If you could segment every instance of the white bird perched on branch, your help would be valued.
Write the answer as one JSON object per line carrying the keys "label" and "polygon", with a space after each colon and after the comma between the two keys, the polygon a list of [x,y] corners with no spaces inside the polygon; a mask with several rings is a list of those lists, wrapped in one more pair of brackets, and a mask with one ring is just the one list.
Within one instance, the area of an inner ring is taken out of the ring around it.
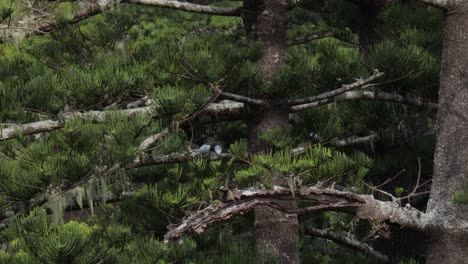
{"label": "white bird perched on branch", "polygon": [[219,156],[222,152],[223,149],[221,145],[215,145],[214,148],[215,153]]}
{"label": "white bird perched on branch", "polygon": [[211,146],[207,144],[204,144],[197,149],[192,149],[192,152],[198,153],[202,154],[207,153],[210,151],[211,147]]}
{"label": "white bird perched on branch", "polygon": [[321,140],[320,139],[320,138],[316,132],[312,131],[309,135],[309,138],[316,142]]}

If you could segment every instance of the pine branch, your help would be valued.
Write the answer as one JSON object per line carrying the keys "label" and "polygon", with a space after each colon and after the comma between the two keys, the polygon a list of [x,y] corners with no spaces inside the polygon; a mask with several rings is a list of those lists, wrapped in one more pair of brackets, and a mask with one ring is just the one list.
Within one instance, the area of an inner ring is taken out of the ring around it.
{"label": "pine branch", "polygon": [[221,7],[202,5],[185,2],[170,0],[115,0],[117,1],[109,0],[104,0],[102,1],[94,1],[85,3],[84,7],[74,13],[71,19],[65,22],[60,24],[55,21],[42,22],[37,28],[27,28],[11,27],[12,30],[18,30],[20,29],[28,31],[32,35],[41,35],[53,32],[70,25],[76,24],[79,22],[102,13],[109,9],[113,8],[117,5],[121,3],[140,4],[163,8],[167,8],[189,12],[221,16],[241,16],[242,7]]}
{"label": "pine branch", "polygon": [[7,128],[0,129],[0,141],[8,140],[15,138],[19,134],[32,135],[50,131],[58,129],[63,127],[63,125],[60,121],[50,120],[44,120],[46,121],[41,121],[25,124],[11,126]]}
{"label": "pine branch", "polygon": [[243,103],[257,105],[265,106],[268,105],[268,104],[269,103],[264,100],[252,98],[244,96],[226,92],[220,92],[220,96],[223,98],[232,100]]}
{"label": "pine branch", "polygon": [[313,236],[327,239],[357,250],[364,252],[366,254],[370,255],[383,262],[388,263],[389,261],[389,257],[374,249],[366,243],[360,241],[355,238],[350,236],[345,233],[341,233],[330,230],[318,229],[308,225],[305,229],[306,233]]}
{"label": "pine branch", "polygon": [[330,145],[336,147],[344,147],[361,144],[363,143],[367,143],[372,141],[378,139],[378,136],[374,134],[372,135],[361,137],[351,137],[343,139],[333,139],[328,143],[324,145]]}
{"label": "pine branch", "polygon": [[[97,111],[79,112],[67,113],[60,116],[60,120],[46,120],[25,124],[11,126],[0,130],[0,142],[6,140],[15,138],[17,134],[31,135],[48,132],[62,128],[69,119],[78,118],[86,120],[91,120],[94,122],[103,122],[107,114],[117,114],[125,116],[130,116],[138,114],[147,115],[151,115],[156,118],[158,114],[154,112],[150,106],[137,108],[121,110]],[[207,116],[220,116],[225,115],[229,116],[236,115],[242,115],[245,111],[244,104],[235,102],[221,102],[219,103],[211,103],[203,110],[201,114]]]}
{"label": "pine branch", "polygon": [[[348,192],[339,191],[332,188],[300,187],[293,195],[290,188],[278,186],[274,186],[272,190],[260,189],[234,190],[228,197],[234,197],[229,201],[223,201],[216,205],[212,205],[183,221],[180,225],[169,227],[169,231],[165,234],[165,242],[171,241],[176,239],[186,232],[190,232],[203,233],[206,227],[210,224],[228,219],[238,214],[244,213],[259,205],[272,207],[285,213],[295,213],[300,214],[319,211],[340,211],[354,214],[358,217],[364,219],[370,219],[382,222],[387,221],[399,224],[402,226],[420,230],[424,230],[427,226],[426,215],[419,211],[411,207],[401,207],[397,202],[389,201],[382,201],[376,200],[372,195],[361,195]],[[319,204],[318,205],[302,208],[293,208],[285,207],[278,201],[291,200],[312,201]]]}
{"label": "pine branch", "polygon": [[[87,182],[95,180],[100,177],[107,177],[115,174],[120,171],[160,164],[169,164],[186,162],[200,155],[202,155],[209,160],[228,160],[235,157],[230,154],[224,153],[220,155],[211,155],[208,157],[204,154],[194,152],[182,153],[174,153],[167,155],[153,155],[144,153],[153,143],[168,135],[169,131],[165,128],[162,132],[152,135],[144,140],[138,147],[139,154],[132,162],[123,166],[119,163],[115,164],[108,169],[99,167],[95,168],[95,174],[86,176],[84,179],[70,187],[66,181],[52,190],[48,191],[40,198],[30,204],[29,209],[46,204],[50,199],[63,194],[68,191],[72,191],[85,181]],[[106,113],[113,112],[117,112],[125,114],[133,114],[142,112],[150,114],[150,107],[142,107],[144,108],[108,111],[92,111],[85,113],[70,113],[62,116],[62,119],[65,121],[73,117],[91,118],[95,121],[103,121]],[[219,103],[209,103],[203,109],[198,111],[201,113],[207,113],[213,115],[217,115],[221,113],[239,113],[244,107],[243,103],[229,102],[223,102]],[[31,134],[31,129],[23,130],[22,129],[32,127],[27,124],[12,131],[6,131],[5,135],[9,135],[10,133],[27,132]],[[10,218],[0,221],[0,230],[6,228]],[[13,216],[23,215],[29,210],[23,209]],[[63,127],[63,122],[58,123]],[[61,127],[53,127],[56,129]]]}
{"label": "pine branch", "polygon": [[300,37],[293,40],[289,45],[290,47],[308,43],[313,41],[329,37],[333,37],[335,33],[327,31],[322,31],[324,32],[320,32],[314,33],[311,35]]}
{"label": "pine branch", "polygon": [[408,95],[406,96],[395,93],[390,93],[375,91],[361,91],[349,91],[335,96],[305,104],[297,105],[290,107],[290,112],[297,112],[302,111],[308,109],[317,107],[336,102],[345,101],[365,100],[376,101],[382,101],[395,102],[418,107],[425,107],[431,109],[437,109],[437,104],[426,99],[419,97],[410,96]]}
{"label": "pine branch", "polygon": [[200,153],[194,152],[188,152],[184,153],[174,152],[174,153],[163,155],[142,154],[131,163],[126,166],[125,169],[132,169],[150,166],[166,164],[171,164],[182,163],[187,162],[194,159],[198,157],[202,157],[207,161],[228,160],[234,158],[235,160],[235,156],[229,153],[222,153],[219,155],[215,155],[217,154],[211,152],[206,155]]}
{"label": "pine branch", "polygon": [[[291,195],[290,189],[276,186],[271,190],[250,189],[241,191],[237,190],[232,191],[223,189],[228,194],[223,197],[232,197],[233,203],[223,203],[220,208],[213,205],[204,210],[213,211],[218,210],[220,215],[201,219],[197,223],[203,219],[201,232],[210,223],[227,219],[236,214],[246,212],[259,205],[269,206],[288,213],[301,214],[326,210],[339,211],[348,211],[353,208],[360,207],[355,213],[366,214],[361,218],[390,220],[403,225],[416,228],[422,228],[420,223],[414,221],[414,212],[404,215],[392,215],[400,212],[394,207],[399,205],[400,199],[390,202],[383,202],[375,200],[372,196],[361,195],[343,192],[331,188],[321,189],[318,184],[317,187],[299,188],[299,194]],[[121,171],[157,165],[183,163],[201,157],[207,161],[228,160],[235,159],[236,162],[245,163],[245,160],[238,159],[230,153],[224,153],[217,155],[212,152],[204,154],[195,152],[173,153],[166,155],[156,155],[143,153],[151,144],[145,144],[145,142],[163,138],[167,130],[146,138],[140,146],[140,155],[127,165],[115,164],[108,169],[98,168],[99,174],[94,174],[83,180],[88,182],[101,177],[108,177]],[[30,204],[29,209],[44,205],[52,198],[79,187],[78,183],[70,188],[63,184]],[[312,200],[321,204],[304,208],[283,208],[277,203],[278,199],[288,200],[295,199],[294,197],[299,197],[306,200]],[[299,147],[291,150],[291,155],[300,155],[306,152],[307,147]],[[180,229],[179,237],[184,231],[196,231],[200,226],[192,222],[193,227]],[[0,222],[0,231],[7,227],[8,223],[12,217],[8,217]],[[23,215],[27,211],[23,210],[13,216]],[[381,207],[387,211],[382,213],[377,210]],[[403,210],[415,210],[411,207],[407,207]],[[407,217],[400,221],[399,217]],[[243,198],[249,198],[246,202]],[[343,140],[350,143],[350,140]]]}
{"label": "pine branch", "polygon": [[[201,157],[208,161],[227,160],[225,161],[235,158],[232,154],[224,153],[217,155],[211,152],[206,154],[191,152],[179,153],[177,152],[165,155],[157,155],[144,153],[144,151],[151,145],[144,143],[155,140],[155,138],[160,139],[164,137],[167,133],[165,130],[161,132],[151,136],[144,140],[139,149],[141,153],[133,161],[125,165],[120,163],[116,163],[108,169],[102,168],[97,168],[96,171],[98,172],[87,177],[81,182],[70,187],[65,184],[63,184],[44,195],[40,200],[40,204],[36,204],[32,207],[44,205],[54,197],[59,195],[63,195],[65,192],[72,191],[83,183],[97,180],[99,178],[112,176],[121,171],[122,171],[157,165],[182,163],[187,162],[196,158]],[[238,162],[246,162],[241,160],[235,160]]]}
{"label": "pine branch", "polygon": [[335,97],[346,92],[357,89],[362,88],[367,85],[371,83],[377,79],[382,77],[385,74],[380,72],[376,71],[373,75],[365,79],[360,79],[353,83],[352,84],[344,85],[341,88],[337,89],[315,96],[298,99],[289,100],[288,103],[291,106],[309,103],[320,101],[329,98]]}
{"label": "pine branch", "polygon": [[151,114],[151,107],[141,107],[143,108],[128,109],[122,110],[100,111],[77,112],[61,114],[59,117],[60,120],[46,120],[25,124],[18,125],[3,129],[0,130],[0,141],[2,141],[14,138],[19,134],[28,135],[32,135],[51,131],[62,128],[64,126],[65,122],[74,118],[78,118],[86,120],[91,120],[95,122],[103,122],[106,115],[111,113],[120,114],[124,116],[131,116],[137,114]]}
{"label": "pine branch", "polygon": [[[92,120],[99,123],[104,121],[106,114],[111,113],[120,114],[125,116],[129,116],[137,114],[149,114],[156,118],[158,113],[154,113],[150,107],[142,107],[131,109],[102,111],[76,112],[63,114],[59,120],[46,120],[29,123],[27,124],[13,125],[7,128],[0,129],[0,142],[6,140],[15,138],[17,134],[32,135],[47,132],[62,128],[67,121],[73,118],[79,118],[87,120]],[[349,91],[333,97],[314,102],[290,107],[290,112],[299,112],[308,109],[321,106],[335,102],[359,100],[384,101],[395,102],[420,107],[426,107],[430,109],[437,109],[437,104],[420,97],[405,96],[395,93],[389,93],[374,91]],[[243,102],[235,102],[226,100],[219,103],[211,103],[200,113],[205,116],[241,116],[245,114],[247,110]],[[263,100],[255,101],[258,99],[244,98],[248,101],[253,100],[252,103],[259,104],[263,104]]]}
{"label": "pine branch", "polygon": [[[211,90],[212,90],[214,94],[222,98],[242,103],[249,104],[265,106],[269,105],[268,104],[268,102],[264,100],[252,98],[241,95],[231,93],[227,92],[224,92],[221,86],[211,83],[210,84]],[[222,81],[223,80],[219,81],[222,82]]]}
{"label": "pine branch", "polygon": [[[323,145],[327,146],[342,147],[346,147],[364,143],[366,143],[379,138],[378,135],[372,134],[372,135],[361,137],[354,136],[342,139],[334,139],[330,141],[321,143]],[[305,153],[310,146],[312,144],[308,143],[304,143],[299,147],[295,148],[291,150],[291,154],[294,155],[300,155]]]}
{"label": "pine branch", "polygon": [[140,145],[139,144],[138,150],[140,153],[145,151],[146,150],[154,143],[160,140],[165,137],[169,134],[169,130],[168,129],[164,129],[162,132],[152,135],[144,140]]}
{"label": "pine branch", "polygon": [[[182,163],[187,162],[201,156],[207,161],[212,161],[236,159],[235,162],[244,163],[247,161],[238,159],[233,155],[229,153],[224,153],[217,155],[212,152],[205,154],[194,152],[188,152],[182,153],[176,152],[165,155],[152,154],[144,153],[154,142],[161,139],[166,136],[168,132],[165,130],[162,132],[152,135],[144,140],[139,147],[139,154],[133,161],[128,164],[124,165],[117,163],[107,169],[103,168],[98,168],[99,174],[93,174],[82,181],[90,181],[95,180],[100,177],[108,177],[122,171],[157,165]],[[79,187],[80,183],[70,187],[65,184],[61,184],[60,186],[45,194],[39,199],[34,202],[30,205],[29,209],[46,204],[53,196],[61,195],[68,191],[73,191],[73,189]],[[305,153],[305,148],[301,148],[293,149],[292,152],[298,155]],[[0,230],[4,229],[7,225],[9,219],[7,218],[0,222]],[[19,211],[15,216],[24,214],[26,211]],[[151,141],[151,145],[147,143]]]}
{"label": "pine branch", "polygon": [[174,9],[184,11],[196,13],[213,15],[222,16],[241,16],[242,7],[221,7],[202,5],[185,2],[170,0],[122,0],[122,2],[126,2],[131,3],[148,5],[158,7]]}

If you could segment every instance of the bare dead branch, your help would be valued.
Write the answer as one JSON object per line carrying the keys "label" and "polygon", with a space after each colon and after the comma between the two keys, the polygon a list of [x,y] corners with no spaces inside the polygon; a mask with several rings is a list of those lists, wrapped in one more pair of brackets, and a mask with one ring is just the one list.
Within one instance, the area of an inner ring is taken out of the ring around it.
{"label": "bare dead branch", "polygon": [[179,10],[189,12],[221,16],[240,16],[243,7],[221,7],[202,5],[179,1],[169,0],[115,0],[117,1],[109,0],[86,2],[84,6],[80,10],[76,11],[72,18],[62,23],[58,23],[55,21],[44,22],[36,28],[24,29],[32,34],[30,35],[40,35],[50,33],[56,31],[69,25],[72,25],[91,17],[102,13],[109,9],[110,9],[121,3],[139,4],[152,6],[162,8],[166,8]]}
{"label": "bare dead branch", "polygon": [[232,100],[243,103],[257,105],[262,105],[264,106],[269,104],[264,100],[252,98],[244,96],[231,93],[227,92],[221,92],[220,95],[223,98]]}
{"label": "bare dead branch", "polygon": [[61,122],[53,120],[46,120],[44,121],[40,121],[27,124],[18,125],[7,127],[9,128],[4,128],[0,130],[0,141],[11,139],[16,137],[19,133],[29,135],[37,134],[54,130],[64,127]]}
{"label": "bare dead branch", "polygon": [[[377,140],[379,138],[377,135],[373,134],[372,135],[361,137],[354,136],[342,139],[334,139],[330,141],[321,143],[323,145],[327,146],[342,147],[346,147],[355,145],[369,142],[373,140]],[[309,143],[303,143],[302,145],[296,148],[292,149],[291,153],[293,154],[291,155],[300,155],[306,152],[308,148],[309,148],[311,144]]]}
{"label": "bare dead branch", "polygon": [[205,14],[221,16],[241,16],[242,7],[221,7],[202,5],[185,2],[170,0],[122,0],[125,2],[148,5],[157,7],[174,9],[189,12]]}
{"label": "bare dead branch", "polygon": [[380,72],[375,71],[375,73],[369,77],[365,79],[360,79],[353,83],[352,84],[344,85],[340,88],[327,92],[320,94],[320,95],[298,99],[289,100],[288,103],[291,106],[299,105],[309,103],[320,101],[329,98],[333,98],[339,95],[349,91],[357,89],[362,88],[367,85],[380,78],[385,74]]}
{"label": "bare dead branch", "polygon": [[421,184],[420,185],[421,172],[422,168],[420,159],[418,156],[418,172],[417,181],[412,191],[408,195],[401,197],[400,197],[397,199],[401,201],[404,200],[408,200],[410,203],[411,201],[410,199],[418,196],[425,195],[430,193],[429,191],[417,192],[420,188],[432,181],[433,180],[429,180]]}
{"label": "bare dead branch", "polygon": [[45,22],[40,25],[37,29],[34,29],[33,35],[40,35],[50,33],[69,25],[75,24],[88,18],[99,14],[103,12],[107,9],[111,7],[111,4],[115,4],[111,1],[107,1],[103,3],[93,2],[87,3],[84,7],[76,12],[70,20],[63,24],[59,24],[53,21],[49,22]]}
{"label": "bare dead branch", "polygon": [[394,196],[388,192],[385,191],[369,184],[364,181],[360,179],[358,179],[358,180],[374,192],[377,192],[382,194],[388,197],[393,201],[395,202],[399,200]]}
{"label": "bare dead branch", "polygon": [[196,152],[192,152],[180,153],[175,152],[167,155],[160,155],[142,154],[131,163],[126,166],[126,169],[131,169],[144,167],[165,164],[173,164],[187,162],[194,159],[194,158],[201,157],[207,161],[228,160],[236,157],[231,154],[227,153],[222,153],[219,155],[210,152],[205,155]]}
{"label": "bare dead branch", "polygon": [[[228,197],[233,197],[232,201],[224,202],[210,206],[183,221],[180,225],[171,227],[165,236],[165,242],[177,239],[185,232],[191,232],[202,233],[209,224],[228,219],[235,215],[244,213],[259,205],[265,206],[269,206],[287,213],[305,213],[313,211],[321,211],[325,210],[344,211],[353,213],[360,218],[367,219],[371,219],[382,222],[387,221],[399,224],[403,226],[422,230],[426,228],[426,223],[423,219],[425,215],[421,212],[413,208],[403,208],[398,203],[391,201],[380,201],[369,195],[360,195],[348,192],[339,191],[331,188],[301,187],[292,195],[290,188],[275,186],[271,190],[261,189],[233,190]],[[284,208],[279,201],[284,200],[294,200],[313,201],[319,203],[319,205],[303,208]]]}
{"label": "bare dead branch", "polygon": [[363,143],[367,143],[372,141],[378,139],[378,136],[374,134],[372,135],[361,137],[351,137],[343,139],[334,139],[330,141],[327,145],[330,145],[336,147],[343,147],[361,144]]}
{"label": "bare dead branch", "polygon": [[387,263],[389,262],[389,257],[385,255],[378,251],[377,251],[367,244],[358,240],[354,237],[349,236],[345,233],[332,231],[333,230],[319,229],[315,228],[311,226],[307,226],[305,229],[306,233],[313,236],[327,239],[338,243],[353,249],[359,250],[384,262]]}
{"label": "bare dead branch", "polygon": [[[62,128],[69,119],[78,118],[86,120],[91,120],[95,122],[103,122],[107,114],[117,114],[125,116],[140,115],[150,115],[157,118],[157,113],[154,112],[151,107],[147,106],[148,107],[143,107],[131,109],[118,110],[100,111],[95,111],[66,113],[61,116],[61,120],[46,120],[25,124],[8,126],[8,128],[0,129],[0,142],[6,140],[13,139],[19,134],[28,135],[32,135],[51,131]],[[243,103],[231,102],[211,103],[203,110],[201,114],[204,115],[221,116],[225,115],[229,116],[234,115],[241,115],[245,110]]]}
{"label": "bare dead branch", "polygon": [[[12,125],[6,128],[0,129],[0,141],[8,140],[14,138],[20,133],[24,135],[32,135],[51,131],[62,128],[65,122],[73,118],[79,118],[87,120],[92,120],[96,122],[104,122],[106,114],[113,113],[128,116],[139,114],[147,114],[157,118],[157,114],[149,107],[141,107],[139,108],[121,110],[95,111],[66,113],[61,116],[62,121],[54,120],[46,120],[25,124]],[[290,109],[291,112],[297,112],[312,108],[321,106],[335,102],[359,100],[383,101],[396,102],[419,107],[426,107],[432,109],[437,109],[437,104],[423,98],[417,97],[405,96],[394,93],[389,93],[374,91],[348,91],[340,95],[311,103],[292,106]],[[211,103],[199,114],[207,116],[244,116],[247,110],[244,103],[226,100],[219,103]],[[356,144],[364,142],[367,139],[373,139],[369,135],[369,138],[361,138],[352,140],[348,139],[349,142],[344,145],[342,141],[336,141],[337,146],[341,145],[346,146],[349,144]],[[263,104],[263,102],[255,101],[256,104]]]}
{"label": "bare dead branch", "polygon": [[151,145],[157,141],[158,141],[169,134],[169,130],[165,129],[161,132],[156,134],[154,134],[147,138],[139,145],[138,150],[140,152],[142,152],[148,149]]}
{"label": "bare dead branch", "polygon": [[395,93],[386,93],[386,92],[359,90],[361,91],[350,91],[340,94],[336,96],[327,98],[322,100],[304,104],[291,106],[290,109],[291,112],[297,112],[325,105],[336,102],[347,101],[361,100],[378,101],[384,101],[400,103],[412,106],[421,107],[425,107],[431,109],[437,109],[437,104],[426,99],[419,97],[410,96],[406,96]]}
{"label": "bare dead branch", "polygon": [[375,187],[378,188],[379,188],[384,186],[391,182],[403,173],[406,172],[406,169],[402,169],[401,171],[391,178],[390,178],[386,180],[381,184],[377,186]]}
{"label": "bare dead branch", "polygon": [[324,32],[317,32],[307,36],[297,38],[292,41],[289,46],[295,46],[308,43],[313,41],[329,37],[333,37],[335,33],[327,31],[322,31]]}

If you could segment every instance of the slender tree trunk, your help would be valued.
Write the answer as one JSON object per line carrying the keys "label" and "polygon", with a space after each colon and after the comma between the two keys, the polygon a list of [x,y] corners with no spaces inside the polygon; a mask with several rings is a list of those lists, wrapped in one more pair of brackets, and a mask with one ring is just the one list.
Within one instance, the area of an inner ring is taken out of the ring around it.
{"label": "slender tree trunk", "polygon": [[462,6],[446,14],[444,25],[444,40],[441,77],[440,81],[437,140],[435,152],[434,173],[431,194],[428,204],[427,212],[431,217],[433,227],[432,237],[428,253],[427,263],[434,264],[444,263],[451,264],[468,262],[468,230],[460,227],[460,222],[468,220],[468,205],[461,205],[453,201],[452,196],[455,192],[464,188],[468,188],[468,10],[468,3],[461,1]]}
{"label": "slender tree trunk", "polygon": [[[245,0],[243,18],[245,28],[252,42],[262,45],[262,56],[257,65],[262,75],[264,82],[268,83],[281,69],[285,62],[286,46],[286,33],[288,16],[287,12],[288,6],[288,0]],[[271,255],[277,259],[279,263],[290,264],[299,263],[298,238],[298,220],[296,214],[286,214],[278,210],[267,207],[257,207],[255,211],[255,224],[257,253]],[[282,98],[275,98],[260,92],[258,88],[252,85],[250,93],[255,96],[270,100],[273,106],[252,109],[254,114],[248,122],[249,132],[249,147],[252,154],[263,153],[267,149],[258,137],[265,131],[274,128],[287,128],[289,111],[287,105],[281,103]],[[276,179],[275,184],[283,184],[280,179]],[[294,202],[288,202],[287,206],[296,206]]]}
{"label": "slender tree trunk", "polygon": [[379,38],[376,32],[375,27],[377,22],[377,18],[380,11],[381,7],[376,1],[372,0],[370,1],[361,1],[359,5],[360,13],[360,17],[359,40],[359,46],[364,52],[368,52],[371,47],[377,42]]}

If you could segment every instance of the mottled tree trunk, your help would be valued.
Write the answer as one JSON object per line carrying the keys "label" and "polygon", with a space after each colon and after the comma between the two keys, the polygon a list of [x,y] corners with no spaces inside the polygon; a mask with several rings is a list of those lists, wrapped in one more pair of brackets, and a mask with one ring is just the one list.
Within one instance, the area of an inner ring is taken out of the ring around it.
{"label": "mottled tree trunk", "polygon": [[[265,206],[255,207],[255,231],[257,252],[275,257],[280,264],[299,263],[298,236],[298,221],[297,214],[287,214],[272,208]],[[286,127],[288,124],[288,113],[287,108],[279,108],[277,109],[258,109],[255,117],[250,120],[249,125],[249,139],[251,151],[257,153],[263,152],[266,148],[257,137],[264,131],[276,127]],[[288,201],[278,201],[279,204],[288,207],[295,207],[297,203]],[[273,179],[275,185],[288,185],[283,179]]]}
{"label": "mottled tree trunk", "polygon": [[[288,17],[288,0],[245,0],[243,18],[245,28],[252,42],[262,45],[262,57],[256,64],[263,77],[263,81],[268,83],[281,69],[285,62],[286,46],[286,33]],[[296,214],[286,214],[270,207],[257,207],[255,211],[256,245],[258,254],[268,254],[274,256],[280,263],[289,264],[299,263],[298,238],[298,220]],[[288,126],[288,105],[280,103],[283,98],[275,98],[267,94],[263,94],[253,85],[250,89],[250,94],[270,101],[272,106],[253,108],[253,115],[248,122],[249,134],[249,149],[252,154],[263,153],[267,149],[259,137],[264,131],[274,128],[284,128]],[[294,202],[287,202],[286,206],[296,206]],[[276,179],[275,184],[283,184],[280,179]]]}
{"label": "mottled tree trunk", "polygon": [[468,263],[468,230],[460,227],[460,223],[468,220],[468,206],[455,203],[452,198],[453,194],[464,187],[468,188],[468,3],[459,3],[463,7],[458,7],[454,10],[446,13],[444,25],[444,39],[441,76],[440,83],[438,117],[437,124],[438,130],[435,154],[433,182],[427,212],[431,216],[430,221],[433,226],[427,262],[433,264],[447,263],[445,264]]}

